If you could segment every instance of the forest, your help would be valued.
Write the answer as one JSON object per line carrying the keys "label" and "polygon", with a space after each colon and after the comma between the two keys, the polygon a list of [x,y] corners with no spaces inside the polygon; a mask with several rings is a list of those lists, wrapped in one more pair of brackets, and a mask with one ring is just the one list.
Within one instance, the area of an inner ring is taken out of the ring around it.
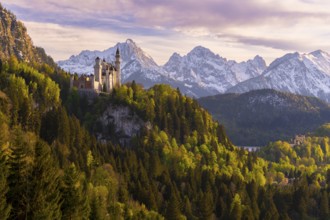
{"label": "forest", "polygon": [[[330,172],[329,168],[330,150],[329,124],[322,126],[297,146],[280,140],[270,143],[257,153],[251,153],[234,146],[226,135],[225,128],[194,100],[181,94],[181,92],[166,85],[156,85],[147,90],[133,81],[118,88],[108,95],[101,95],[92,100],[75,90],[69,90],[69,74],[49,64],[23,63],[12,57],[0,61],[0,219],[260,219],[329,219]],[[96,138],[99,126],[98,120],[108,106],[127,107],[150,126],[143,129],[124,145],[118,140],[118,134],[109,128],[107,141],[101,141]]]}

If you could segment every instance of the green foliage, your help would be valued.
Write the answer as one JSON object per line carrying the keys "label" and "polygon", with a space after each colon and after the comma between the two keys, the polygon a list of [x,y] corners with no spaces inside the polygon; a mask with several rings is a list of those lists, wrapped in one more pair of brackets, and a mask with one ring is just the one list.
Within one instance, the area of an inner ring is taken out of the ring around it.
{"label": "green foliage", "polygon": [[29,134],[26,134],[18,127],[14,129],[12,135],[12,139],[10,147],[11,153],[9,156],[9,170],[8,183],[10,188],[8,192],[8,201],[12,204],[12,209],[10,217],[12,219],[21,219],[25,217],[29,211],[29,196],[28,192],[29,183],[28,179],[31,171],[31,167],[34,141],[33,139],[33,135]]}
{"label": "green foliage", "polygon": [[235,195],[230,207],[230,212],[229,219],[235,220],[236,219],[241,219],[242,217],[242,212],[243,212],[240,196],[237,194]]}
{"label": "green foliage", "polygon": [[6,194],[9,188],[7,181],[8,171],[8,167],[7,167],[5,155],[3,150],[1,148],[0,151],[0,211],[1,215],[0,218],[1,220],[5,220],[9,218],[10,210],[11,212],[11,207],[9,203],[7,201]]}
{"label": "green foliage", "polygon": [[330,123],[327,123],[323,125],[318,128],[314,133],[315,136],[326,137],[330,137]]}
{"label": "green foliage", "polygon": [[[79,95],[75,90],[60,93],[59,86],[64,90],[68,89],[66,73],[54,74],[49,66],[38,66],[39,71],[43,68],[44,74],[25,64],[19,63],[12,66],[14,72],[8,72],[9,67],[3,67],[0,79],[0,152],[4,155],[0,161],[0,189],[1,211],[11,218],[56,219],[165,219],[206,219],[279,219],[328,218],[330,171],[329,172],[330,145],[328,137],[308,137],[302,145],[293,147],[284,141],[273,142],[256,155],[233,146],[226,134],[222,125],[214,121],[210,115],[194,100],[184,96],[180,92],[164,85],[157,85],[146,90],[134,82],[115,89],[111,95],[102,95],[92,100]],[[139,132],[122,146],[119,133],[104,131],[100,117],[110,105],[119,108],[129,108],[133,116],[138,118],[145,124]],[[102,134],[110,140],[100,142],[91,134]],[[66,95],[65,102],[60,98]]]}
{"label": "green foliage", "polygon": [[166,218],[169,219],[178,220],[182,219],[182,217],[180,209],[180,205],[178,199],[177,199],[175,194],[171,189],[171,194],[167,208],[166,213]]}
{"label": "green foliage", "polygon": [[197,101],[212,114],[214,118],[222,123],[225,127],[228,135],[234,144],[243,146],[247,145],[251,146],[263,146],[271,142],[279,140],[288,140],[295,135],[307,133],[313,131],[323,124],[330,121],[330,108],[328,104],[314,97],[308,97],[267,89],[262,89],[240,94],[225,94],[201,98]]}
{"label": "green foliage", "polygon": [[321,205],[320,210],[320,219],[325,220],[325,219],[329,219],[330,218],[329,205],[329,196],[328,192],[324,191],[323,191],[321,196],[320,207]]}
{"label": "green foliage", "polygon": [[87,203],[88,199],[86,193],[84,190],[83,183],[80,179],[80,174],[77,170],[74,164],[71,164],[65,171],[63,179],[62,187],[61,187],[63,203],[62,206],[62,212],[63,218],[68,219],[86,219],[89,214],[89,208]]}
{"label": "green foliage", "polygon": [[327,137],[307,137],[304,143],[300,145],[290,145],[288,142],[278,141],[270,144],[259,152],[258,151],[258,155],[270,161],[274,162],[273,166],[275,170],[283,174],[288,174],[294,172],[305,172],[311,175],[313,173],[318,173],[320,180],[325,179],[326,172],[329,168],[330,156],[330,139]]}
{"label": "green foliage", "polygon": [[31,174],[29,177],[29,193],[28,197],[29,203],[29,211],[28,215],[33,219],[61,219],[60,202],[61,197],[59,188],[60,184],[60,180],[59,171],[55,162],[51,154],[50,148],[47,144],[42,141],[38,141],[35,146],[34,161],[32,168]]}

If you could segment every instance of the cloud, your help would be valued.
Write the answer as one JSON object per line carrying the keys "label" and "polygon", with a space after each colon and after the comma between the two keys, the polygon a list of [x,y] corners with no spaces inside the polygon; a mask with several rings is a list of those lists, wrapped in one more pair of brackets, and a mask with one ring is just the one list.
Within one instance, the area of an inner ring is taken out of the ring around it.
{"label": "cloud", "polygon": [[161,0],[148,1],[146,0],[124,0],[97,1],[91,0],[87,1],[73,0],[69,1],[63,0],[52,1],[30,0],[28,4],[23,0],[14,0],[7,4],[23,16],[25,20],[50,22],[65,25],[73,25],[82,27],[97,28],[115,28],[119,31],[130,31],[132,26],[148,30],[158,26],[166,29],[183,28],[195,28],[204,27],[212,31],[219,31],[235,25],[242,26],[247,26],[264,24],[281,25],[287,25],[288,21],[298,23],[305,19],[315,18],[316,19],[329,19],[330,14],[326,12],[299,10],[297,6],[295,10],[286,8],[282,5],[273,1],[241,0],[205,0],[201,1],[181,0]]}
{"label": "cloud", "polygon": [[292,50],[294,51],[298,49],[296,48],[299,48],[303,50],[308,50],[309,48],[304,42],[300,42],[296,40],[289,40],[281,39],[273,38],[275,39],[263,37],[250,37],[246,36],[223,34],[221,34],[216,36],[220,39],[230,39],[233,41],[243,44],[266,47],[276,49],[288,51]]}
{"label": "cloud", "polygon": [[311,51],[317,48],[330,49],[328,25],[330,21],[330,1],[316,0],[288,0],[284,1],[272,0],[205,0],[201,1],[183,0],[72,0],[3,0],[3,5],[13,11],[27,25],[29,32],[37,45],[42,46],[57,59],[63,59],[83,49],[105,49],[127,38],[132,38],[144,48],[149,49],[150,54],[162,63],[174,52],[185,53],[194,46],[201,45],[208,47],[217,52],[227,55],[233,59],[244,59],[255,54],[266,55],[269,60],[288,51]]}

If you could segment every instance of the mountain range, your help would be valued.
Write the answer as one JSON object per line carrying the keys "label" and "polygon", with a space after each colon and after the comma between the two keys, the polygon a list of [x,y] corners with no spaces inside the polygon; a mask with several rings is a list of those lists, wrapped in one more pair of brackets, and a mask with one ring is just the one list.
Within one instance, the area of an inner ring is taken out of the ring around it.
{"label": "mountain range", "polygon": [[93,73],[94,60],[98,56],[109,62],[113,61],[116,48],[121,51],[122,67],[122,79],[124,83],[128,81],[134,80],[148,88],[153,85],[162,83],[169,84],[173,87],[178,88],[185,94],[196,98],[224,93],[241,93],[253,90],[267,88],[303,95],[317,97],[325,101],[330,102],[330,55],[323,51],[319,50],[308,54],[294,53],[287,54],[282,57],[277,59],[267,66],[263,58],[258,56],[245,62],[238,62],[224,58],[201,46],[197,46],[186,55],[182,56],[177,53],[173,54],[165,65],[160,66],[132,40],[128,39],[125,43],[117,43],[115,46],[103,51],[92,51],[86,50],[77,55],[73,55],[67,60],[59,61],[58,65],[68,72],[82,74],[89,74]]}
{"label": "mountain range", "polygon": [[260,75],[266,67],[265,61],[257,55],[254,59],[239,63],[235,61],[225,59],[215,54],[208,49],[200,46],[195,48],[185,56],[174,53],[169,60],[164,66],[160,66],[132,40],[128,39],[126,42],[116,44],[115,46],[103,51],[83,51],[78,55],[71,56],[68,60],[59,61],[58,65],[68,72],[82,74],[89,74],[93,73],[93,65],[97,56],[103,58],[108,62],[113,62],[115,51],[118,47],[121,54],[122,79],[124,83],[128,81],[134,80],[148,88],[155,84],[165,83],[170,85],[175,88],[179,88],[183,93],[193,97],[200,97],[222,93],[238,83],[256,76]]}
{"label": "mountain range", "polygon": [[307,96],[312,96],[317,97],[325,101],[330,102],[330,55],[324,51],[318,50],[311,53],[305,54],[295,53],[291,53],[277,59],[269,65],[269,67],[260,75],[240,83],[226,91],[228,92],[240,93],[258,89],[268,88]]}
{"label": "mountain range", "polygon": [[297,134],[305,134],[313,131],[322,125],[330,121],[330,105],[327,103],[317,98],[292,94],[287,92],[281,92],[269,89],[263,89],[261,90],[256,90],[240,94],[222,94],[214,96],[199,98],[198,102],[211,113],[213,117],[223,124],[226,129],[226,132],[234,144],[239,145],[248,145],[263,146],[270,142],[278,140],[289,140]]}

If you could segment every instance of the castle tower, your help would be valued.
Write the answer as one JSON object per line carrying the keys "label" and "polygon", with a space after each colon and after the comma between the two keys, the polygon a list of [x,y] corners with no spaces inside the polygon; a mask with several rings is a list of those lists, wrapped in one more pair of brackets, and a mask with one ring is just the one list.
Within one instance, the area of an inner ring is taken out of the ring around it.
{"label": "castle tower", "polygon": [[98,56],[95,60],[94,71],[94,81],[100,82],[101,84],[102,80],[102,63],[100,58]]}
{"label": "castle tower", "polygon": [[120,61],[120,55],[119,50],[117,47],[116,54],[116,59],[115,64],[116,72],[117,76],[115,78],[116,80],[117,81],[112,83],[116,86],[114,87],[117,87],[121,86],[121,76]]}
{"label": "castle tower", "polygon": [[98,92],[102,91],[102,62],[100,58],[98,56],[95,60],[94,71],[94,79],[93,84],[94,90],[96,90]]}

